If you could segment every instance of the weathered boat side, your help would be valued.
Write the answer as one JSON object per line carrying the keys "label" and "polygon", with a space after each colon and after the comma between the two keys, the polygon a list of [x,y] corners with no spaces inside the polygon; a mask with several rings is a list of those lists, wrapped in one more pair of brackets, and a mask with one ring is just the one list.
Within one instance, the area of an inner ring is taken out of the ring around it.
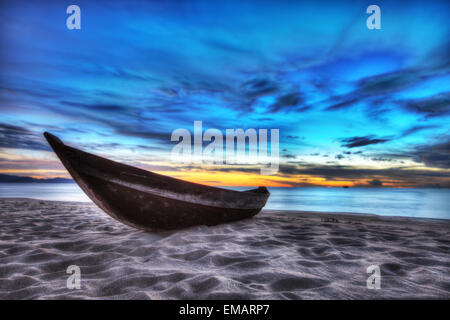
{"label": "weathered boat side", "polygon": [[251,217],[259,212],[265,204],[270,194],[265,187],[242,192],[207,186],[169,177],[126,165],[67,146],[55,136],[47,132],[43,134],[63,164],[81,188],[93,202],[108,214],[121,222],[134,227],[147,230],[165,230],[183,228],[195,225],[212,225]]}

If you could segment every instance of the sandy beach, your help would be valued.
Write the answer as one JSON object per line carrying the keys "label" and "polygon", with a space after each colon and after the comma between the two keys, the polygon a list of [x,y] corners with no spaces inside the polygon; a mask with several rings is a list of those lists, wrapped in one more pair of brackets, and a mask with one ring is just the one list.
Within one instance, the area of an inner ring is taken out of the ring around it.
{"label": "sandy beach", "polygon": [[[130,228],[117,222],[90,203],[63,202],[23,199],[0,199],[0,299],[400,299],[404,298],[423,299],[450,299],[450,220],[400,218],[369,215],[264,210],[253,219],[210,227],[201,226],[175,232],[152,234]],[[368,290],[366,268],[371,265],[378,265],[381,270],[381,289]],[[67,289],[66,282],[69,276],[66,272],[69,265],[78,265],[81,271],[81,289]]]}

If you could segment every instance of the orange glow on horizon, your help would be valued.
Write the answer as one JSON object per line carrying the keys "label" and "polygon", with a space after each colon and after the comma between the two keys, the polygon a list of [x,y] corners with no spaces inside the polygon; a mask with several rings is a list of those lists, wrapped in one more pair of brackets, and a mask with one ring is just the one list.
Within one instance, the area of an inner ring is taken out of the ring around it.
{"label": "orange glow on horizon", "polygon": [[[273,187],[294,187],[311,186],[334,187],[355,187],[370,186],[369,182],[373,177],[362,178],[358,179],[334,180],[329,180],[323,177],[308,175],[271,175],[265,176],[255,172],[238,172],[240,171],[223,172],[211,170],[201,171],[195,169],[190,171],[154,171],[154,172],[195,183],[223,187],[256,187],[260,186]],[[71,177],[67,171],[63,169],[0,169],[0,173],[23,176],[26,176],[37,179],[66,178],[70,179]],[[405,188],[415,187],[418,183],[395,180],[388,177],[377,177],[383,182],[382,187]]]}
{"label": "orange glow on horizon", "polygon": [[[286,187],[307,186],[340,187],[349,186],[347,187],[367,186],[369,178],[356,180],[328,180],[324,178],[310,175],[280,176],[275,175],[271,176],[265,176],[254,173],[230,172],[224,173],[220,173],[212,171],[200,172],[192,172],[164,171],[158,171],[157,173],[192,182],[197,183],[216,186],[228,186],[255,187],[259,186],[274,187]],[[399,184],[397,185],[392,182],[386,181],[382,186],[389,187],[410,187]]]}

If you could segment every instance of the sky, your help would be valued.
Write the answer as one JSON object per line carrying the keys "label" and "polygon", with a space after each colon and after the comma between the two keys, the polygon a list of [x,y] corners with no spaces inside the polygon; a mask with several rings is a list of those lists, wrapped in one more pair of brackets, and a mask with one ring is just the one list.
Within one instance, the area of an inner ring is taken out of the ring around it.
{"label": "sky", "polygon": [[[40,178],[70,177],[41,135],[45,131],[53,132],[68,144],[117,161],[178,178],[217,186],[273,186],[450,187],[450,44],[449,39],[450,3],[445,1],[375,1],[381,9],[381,30],[368,30],[366,8],[373,2],[300,1],[119,1],[1,1],[0,9],[0,173]],[[224,132],[229,128],[279,129],[279,171],[273,175],[261,175],[259,166],[246,164],[184,164],[172,161],[171,152],[176,143],[171,140],[171,133],[180,127],[193,132],[194,121],[202,121],[203,129],[215,128]],[[66,7],[75,3],[81,8],[81,30],[68,30]]]}

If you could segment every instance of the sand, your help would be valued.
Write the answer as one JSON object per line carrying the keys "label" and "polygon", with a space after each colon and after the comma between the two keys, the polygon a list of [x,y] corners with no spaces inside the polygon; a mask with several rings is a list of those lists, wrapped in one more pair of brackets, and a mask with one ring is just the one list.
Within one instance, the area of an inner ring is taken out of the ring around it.
{"label": "sand", "polygon": [[[87,203],[44,201],[27,199],[0,199],[0,299],[400,299],[404,298],[425,299],[450,299],[450,220],[390,218],[371,215],[278,211],[264,211],[252,219],[212,227],[200,226],[176,232],[153,234],[133,229],[113,220],[94,205]],[[381,272],[381,289],[367,289],[366,282],[369,275],[365,271],[369,265],[379,265]],[[68,289],[66,283],[69,276],[66,272],[69,265],[78,265],[81,271],[81,289]]]}

